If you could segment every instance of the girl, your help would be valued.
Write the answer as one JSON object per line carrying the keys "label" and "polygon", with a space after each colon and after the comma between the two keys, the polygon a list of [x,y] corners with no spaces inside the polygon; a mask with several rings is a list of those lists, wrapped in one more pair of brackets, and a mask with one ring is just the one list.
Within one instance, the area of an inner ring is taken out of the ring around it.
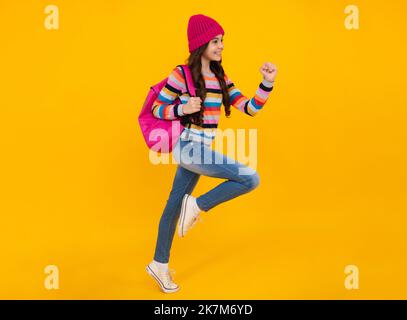
{"label": "girl", "polygon": [[[152,111],[155,117],[169,120],[180,119],[185,128],[182,132],[173,150],[174,159],[178,164],[170,195],[160,221],[154,259],[146,268],[147,272],[156,280],[164,293],[178,292],[179,286],[174,283],[168,267],[171,246],[178,219],[178,233],[182,238],[190,228],[195,225],[201,211],[208,211],[219,204],[251,191],[259,185],[259,177],[256,171],[211,149],[221,110],[221,104],[225,106],[225,113],[228,118],[231,112],[230,105],[250,116],[256,115],[264,106],[273,87],[277,71],[276,66],[268,62],[264,63],[260,69],[263,79],[258,88],[254,97],[250,99],[246,98],[225,73],[221,64],[222,56],[224,30],[215,20],[202,14],[190,16],[188,27],[189,56],[188,63],[196,89],[196,97],[189,97],[185,79],[181,67],[174,68],[153,106]],[[195,199],[191,194],[201,175],[219,178],[226,180],[208,192]],[[200,151],[194,153],[191,160],[187,161],[191,148]],[[182,104],[173,103],[178,96]]]}

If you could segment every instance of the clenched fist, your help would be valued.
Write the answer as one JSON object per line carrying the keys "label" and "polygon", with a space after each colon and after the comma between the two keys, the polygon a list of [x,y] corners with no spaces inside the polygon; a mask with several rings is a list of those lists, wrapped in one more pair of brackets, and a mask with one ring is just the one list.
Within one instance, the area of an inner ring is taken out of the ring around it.
{"label": "clenched fist", "polygon": [[261,66],[260,71],[266,81],[272,82],[274,81],[277,74],[277,69],[275,65],[270,62],[266,62]]}
{"label": "clenched fist", "polygon": [[188,104],[184,104],[182,109],[184,114],[191,114],[200,111],[202,101],[200,97],[190,97],[187,103]]}

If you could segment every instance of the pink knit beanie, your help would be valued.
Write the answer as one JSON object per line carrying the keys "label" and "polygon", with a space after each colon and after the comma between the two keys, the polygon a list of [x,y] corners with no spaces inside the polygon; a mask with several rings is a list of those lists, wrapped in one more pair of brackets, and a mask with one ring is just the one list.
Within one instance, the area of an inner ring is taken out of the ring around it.
{"label": "pink knit beanie", "polygon": [[188,39],[189,51],[190,53],[201,46],[205,44],[211,40],[216,36],[220,34],[224,35],[224,31],[218,22],[211,18],[202,14],[198,14],[190,17],[188,24]]}

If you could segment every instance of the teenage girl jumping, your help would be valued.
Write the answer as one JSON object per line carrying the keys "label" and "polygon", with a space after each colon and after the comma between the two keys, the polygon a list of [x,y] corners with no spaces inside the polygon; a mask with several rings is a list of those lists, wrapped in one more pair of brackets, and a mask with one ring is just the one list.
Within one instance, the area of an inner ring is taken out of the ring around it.
{"label": "teenage girl jumping", "polygon": [[[273,87],[277,71],[275,65],[267,61],[259,68],[263,78],[253,98],[248,100],[226,75],[222,66],[222,55],[224,30],[215,20],[202,14],[190,16],[188,24],[188,38],[190,55],[187,61],[196,90],[196,97],[189,96],[184,75],[180,66],[174,68],[153,106],[152,111],[156,118],[171,120],[180,119],[185,128],[182,132],[173,150],[174,159],[178,164],[171,191],[160,221],[154,257],[147,267],[147,271],[157,282],[164,293],[178,292],[179,287],[173,280],[168,265],[173,238],[178,220],[178,233],[182,238],[190,228],[195,225],[201,211],[208,211],[219,204],[251,191],[259,185],[259,176],[256,171],[239,162],[211,149],[221,111],[221,105],[224,105],[226,117],[230,116],[232,106],[249,116],[255,116],[264,106]],[[208,192],[196,198],[191,195],[201,175],[218,178],[227,179]],[[173,103],[178,96],[182,104]],[[190,150],[199,150],[190,156]]]}

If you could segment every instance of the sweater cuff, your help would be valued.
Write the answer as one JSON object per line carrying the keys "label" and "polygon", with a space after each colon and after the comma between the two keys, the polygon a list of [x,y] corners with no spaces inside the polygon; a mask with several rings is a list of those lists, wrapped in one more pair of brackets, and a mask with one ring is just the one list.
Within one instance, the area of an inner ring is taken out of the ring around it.
{"label": "sweater cuff", "polygon": [[177,113],[178,117],[184,116],[185,114],[183,112],[183,107],[182,109],[183,104],[179,104],[178,106],[177,104]]}
{"label": "sweater cuff", "polygon": [[274,81],[271,82],[265,79],[263,79],[261,83],[262,84],[267,88],[270,88],[274,86]]}

